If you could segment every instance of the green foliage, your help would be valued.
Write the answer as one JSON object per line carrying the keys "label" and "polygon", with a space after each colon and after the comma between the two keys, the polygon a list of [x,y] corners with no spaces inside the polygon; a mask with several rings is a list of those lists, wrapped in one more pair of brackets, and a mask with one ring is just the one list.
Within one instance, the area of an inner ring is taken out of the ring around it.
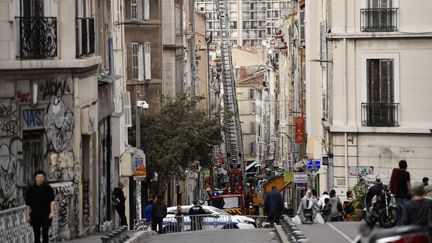
{"label": "green foliage", "polygon": [[[163,98],[161,110],[157,112],[146,113],[142,115],[141,124],[141,144],[145,147],[147,164],[149,174],[158,173],[157,187],[159,192],[164,192],[168,177],[172,180],[173,176],[182,179],[186,177],[185,170],[196,171],[198,161],[201,167],[209,168],[212,161],[212,152],[213,146],[219,144],[222,140],[221,132],[222,128],[220,121],[219,112],[211,112],[213,118],[209,118],[208,111],[198,108],[205,106],[202,97],[178,94],[176,98]],[[129,142],[134,145],[135,137],[134,126],[129,134]]]}

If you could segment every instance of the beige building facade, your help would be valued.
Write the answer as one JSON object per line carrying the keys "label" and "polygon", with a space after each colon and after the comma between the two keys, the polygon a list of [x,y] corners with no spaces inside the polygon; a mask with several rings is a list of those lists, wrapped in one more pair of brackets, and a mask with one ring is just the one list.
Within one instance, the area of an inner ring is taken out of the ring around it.
{"label": "beige building facade", "polygon": [[[432,126],[431,99],[429,94],[432,88],[428,80],[432,73],[427,60],[432,59],[432,37],[428,31],[432,28],[432,18],[428,11],[432,6],[428,1],[412,3],[405,1],[376,1],[359,0],[355,1],[324,1],[321,5],[306,1],[306,17],[309,29],[306,35],[306,44],[310,51],[306,56],[306,60],[319,60],[319,62],[309,62],[307,82],[310,82],[308,101],[317,110],[310,110],[311,115],[316,117],[308,125],[308,132],[314,142],[313,158],[329,157],[329,169],[330,175],[327,187],[337,189],[338,194],[342,195],[357,183],[358,175],[374,177],[379,175],[387,184],[393,167],[397,167],[399,159],[407,160],[412,182],[419,181],[423,177],[431,174],[431,147],[430,130]],[[379,18],[373,13],[379,13]]]}

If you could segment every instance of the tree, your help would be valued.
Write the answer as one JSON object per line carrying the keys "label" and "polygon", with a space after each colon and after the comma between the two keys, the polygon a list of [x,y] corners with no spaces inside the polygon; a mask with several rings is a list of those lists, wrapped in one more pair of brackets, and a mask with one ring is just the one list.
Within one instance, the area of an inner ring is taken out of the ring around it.
{"label": "tree", "polygon": [[[161,193],[165,191],[169,179],[176,177],[184,180],[186,176],[185,170],[196,171],[198,162],[201,167],[207,168],[211,167],[213,146],[219,144],[222,140],[220,118],[217,112],[212,112],[216,115],[209,119],[207,111],[199,108],[204,98],[196,96],[189,96],[185,94],[180,94],[175,98],[163,98],[161,111],[145,113],[141,119],[141,140],[146,152],[146,156],[148,175],[152,176],[156,172],[158,175],[158,179],[152,186],[156,193]],[[135,134],[129,131],[129,140],[131,143],[135,141]],[[132,131],[136,130],[133,126]]]}

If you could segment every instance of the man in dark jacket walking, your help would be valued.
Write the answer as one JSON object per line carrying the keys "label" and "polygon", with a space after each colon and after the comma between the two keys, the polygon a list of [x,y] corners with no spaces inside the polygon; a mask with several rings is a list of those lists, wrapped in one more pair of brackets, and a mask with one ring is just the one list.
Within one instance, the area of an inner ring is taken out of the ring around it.
{"label": "man in dark jacket walking", "polygon": [[124,187],[123,183],[119,181],[118,185],[119,186],[115,188],[112,195],[112,202],[114,207],[118,214],[120,218],[120,222],[121,226],[127,226],[127,220],[125,214],[125,203],[126,199],[122,190]]}
{"label": "man in dark jacket walking", "polygon": [[26,219],[29,224],[33,227],[35,243],[40,243],[41,231],[42,227],[42,233],[43,243],[48,243],[48,231],[55,213],[55,200],[54,191],[50,185],[45,182],[45,173],[42,171],[37,171],[34,176],[35,180],[35,184],[29,188],[25,197],[26,209]]}
{"label": "man in dark jacket walking", "polygon": [[[163,196],[160,196],[160,195],[156,197],[156,201],[153,205],[153,210],[152,215],[153,213],[152,224],[152,230],[155,231],[156,231],[161,234],[162,233],[163,219],[164,218],[166,217],[167,213],[167,207],[165,203],[163,201]],[[158,230],[157,228],[158,225]]]}
{"label": "man in dark jacket walking", "polygon": [[268,215],[268,219],[270,222],[270,227],[274,228],[274,223],[280,224],[280,219],[283,209],[283,201],[280,193],[277,191],[275,186],[273,186],[271,191],[266,194],[265,199],[264,205]]}

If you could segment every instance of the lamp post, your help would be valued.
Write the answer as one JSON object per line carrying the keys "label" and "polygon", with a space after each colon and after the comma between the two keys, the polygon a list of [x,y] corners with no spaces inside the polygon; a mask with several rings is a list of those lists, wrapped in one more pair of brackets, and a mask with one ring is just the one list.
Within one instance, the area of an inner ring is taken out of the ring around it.
{"label": "lamp post", "polygon": [[137,101],[136,104],[136,146],[138,149],[141,145],[141,136],[140,131],[141,133],[140,125],[141,113],[141,109],[146,110],[150,109],[149,108],[149,106],[147,102],[145,101]]}
{"label": "lamp post", "polygon": [[[145,101],[141,101],[137,100],[136,103],[136,147],[138,150],[141,146],[141,132],[140,123],[142,111],[140,110],[148,110],[149,106],[147,102]],[[141,212],[138,212],[138,215],[142,215],[141,214],[142,210],[145,206],[143,198],[144,198],[145,190],[142,189],[145,185],[145,183],[143,179],[142,181],[140,181],[141,188],[141,192],[136,194],[141,196],[140,197],[141,205],[140,209]]]}

